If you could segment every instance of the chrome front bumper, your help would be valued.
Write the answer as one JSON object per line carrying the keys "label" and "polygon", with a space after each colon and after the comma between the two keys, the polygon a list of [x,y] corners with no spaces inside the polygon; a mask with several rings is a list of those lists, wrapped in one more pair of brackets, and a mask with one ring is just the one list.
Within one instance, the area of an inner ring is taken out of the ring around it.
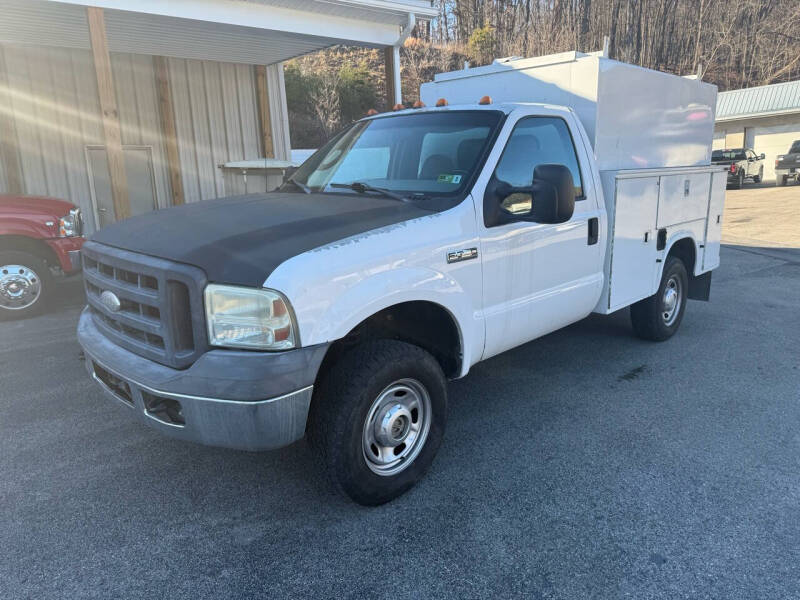
{"label": "chrome front bumper", "polygon": [[139,420],[169,436],[206,445],[254,451],[274,449],[290,444],[303,436],[313,389],[311,386],[274,398],[252,402],[245,402],[176,394],[153,389],[111,371],[94,358],[87,355],[86,363],[90,374],[110,398],[133,410]]}
{"label": "chrome front bumper", "polygon": [[[79,322],[78,337],[85,354],[87,371],[109,397],[131,410],[138,420],[172,437],[208,445],[253,451],[273,449],[287,445],[303,437],[313,389],[313,382],[326,348],[312,347],[284,355],[240,352],[212,351],[188,369],[176,370],[143,358],[112,343],[94,326],[91,314],[85,310]],[[263,391],[266,397],[258,397],[258,391]]]}

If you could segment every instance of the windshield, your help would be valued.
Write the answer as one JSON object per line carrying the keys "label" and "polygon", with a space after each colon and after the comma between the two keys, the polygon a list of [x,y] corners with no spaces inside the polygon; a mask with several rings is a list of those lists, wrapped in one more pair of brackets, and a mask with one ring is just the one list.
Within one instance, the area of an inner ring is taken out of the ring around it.
{"label": "windshield", "polygon": [[746,156],[744,150],[740,149],[734,150],[717,150],[712,152],[712,160],[745,160]]}
{"label": "windshield", "polygon": [[485,149],[502,119],[502,112],[482,110],[478,111],[445,111],[400,115],[358,122],[327,144],[301,166],[291,179],[313,192],[343,192],[342,187],[357,183],[394,192],[406,196],[417,194],[428,196],[457,194],[462,191],[479,165]]}

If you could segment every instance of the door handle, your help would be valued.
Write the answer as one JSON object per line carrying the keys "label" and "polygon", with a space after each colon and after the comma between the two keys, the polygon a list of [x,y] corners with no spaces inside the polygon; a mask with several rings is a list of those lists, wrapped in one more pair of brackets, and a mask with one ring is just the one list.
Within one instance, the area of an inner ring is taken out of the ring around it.
{"label": "door handle", "polygon": [[588,220],[588,245],[593,245],[598,243],[599,235],[599,221],[597,217],[593,217]]}

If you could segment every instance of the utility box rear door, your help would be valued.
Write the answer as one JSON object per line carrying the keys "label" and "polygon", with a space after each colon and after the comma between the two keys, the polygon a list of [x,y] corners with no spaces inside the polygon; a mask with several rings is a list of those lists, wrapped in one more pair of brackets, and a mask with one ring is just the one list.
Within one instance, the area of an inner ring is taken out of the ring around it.
{"label": "utility box rear door", "polygon": [[720,263],[720,252],[722,221],[725,195],[727,183],[727,171],[721,170],[712,174],[711,193],[708,208],[708,213],[702,267],[704,272],[716,268]]}

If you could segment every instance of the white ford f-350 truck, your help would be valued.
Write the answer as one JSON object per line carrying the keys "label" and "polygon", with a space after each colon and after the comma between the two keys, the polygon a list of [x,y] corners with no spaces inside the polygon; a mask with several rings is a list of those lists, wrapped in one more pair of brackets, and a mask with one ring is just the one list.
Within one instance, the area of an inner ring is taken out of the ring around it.
{"label": "white ford f-350 truck", "polygon": [[88,303],[77,329],[89,373],[104,390],[144,422],[170,436],[205,444],[249,450],[266,450],[290,444],[307,434],[336,486],[359,504],[382,504],[409,489],[430,465],[445,434],[448,379],[465,377],[474,364],[596,313],[607,314],[629,306],[634,332],[645,339],[665,341],[678,330],[689,298],[708,300],[712,270],[718,265],[726,172],[709,165],[717,88],[705,83],[619,63],[600,55],[571,52],[542,58],[498,61],[485,67],[439,75],[420,92],[428,106],[369,116],[347,128],[312,156],[275,192],[212,200],[150,213],[101,229],[82,249]]}

